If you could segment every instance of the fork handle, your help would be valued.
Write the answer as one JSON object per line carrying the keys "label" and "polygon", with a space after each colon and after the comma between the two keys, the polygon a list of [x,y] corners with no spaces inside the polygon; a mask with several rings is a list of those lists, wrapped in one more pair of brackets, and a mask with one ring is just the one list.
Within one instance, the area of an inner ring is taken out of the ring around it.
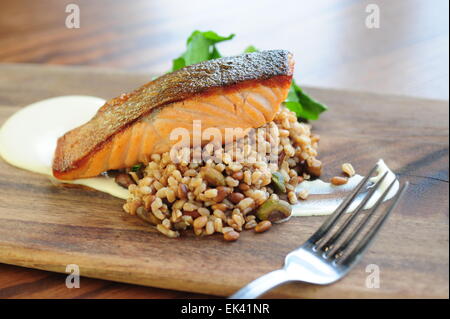
{"label": "fork handle", "polygon": [[256,279],[229,297],[231,299],[254,299],[258,297],[266,292],[279,285],[287,282],[292,280],[285,269],[279,269],[268,273]]}

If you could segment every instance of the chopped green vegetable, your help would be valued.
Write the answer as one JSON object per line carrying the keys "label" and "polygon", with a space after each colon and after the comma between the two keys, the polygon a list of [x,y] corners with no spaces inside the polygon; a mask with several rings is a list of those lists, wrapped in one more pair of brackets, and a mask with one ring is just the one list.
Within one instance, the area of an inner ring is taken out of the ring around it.
{"label": "chopped green vegetable", "polygon": [[[189,37],[187,41],[187,49],[181,56],[173,60],[172,71],[175,71],[189,65],[199,63],[203,61],[214,59],[222,57],[215,44],[225,41],[231,40],[235,35],[231,34],[228,36],[222,36],[212,31],[206,31],[204,32],[196,30]],[[328,109],[326,106],[313,99],[304,92],[293,80],[287,98],[284,103],[288,109],[296,113],[298,118],[308,120],[317,120],[320,114]],[[258,49],[251,44],[245,49],[244,53],[258,52]]]}
{"label": "chopped green vegetable", "polygon": [[258,208],[256,212],[256,216],[261,220],[268,220],[274,222],[282,220],[287,218],[291,216],[292,210],[291,205],[287,202],[283,200],[273,199],[268,199]]}
{"label": "chopped green vegetable", "polygon": [[228,37],[218,35],[216,32],[210,31],[203,32],[196,30],[189,37],[187,41],[187,48],[185,52],[179,57],[173,60],[172,72],[189,65],[198,63],[204,61],[218,58],[222,57],[216,46],[217,43],[225,41],[230,40],[234,37],[234,34],[230,34]]}
{"label": "chopped green vegetable", "polygon": [[132,172],[136,172],[140,170],[142,166],[142,164],[137,164],[133,166],[132,166],[131,170]]}
{"label": "chopped green vegetable", "polygon": [[274,188],[277,193],[286,193],[285,181],[283,176],[282,174],[278,172],[274,172],[272,175],[271,181]]}

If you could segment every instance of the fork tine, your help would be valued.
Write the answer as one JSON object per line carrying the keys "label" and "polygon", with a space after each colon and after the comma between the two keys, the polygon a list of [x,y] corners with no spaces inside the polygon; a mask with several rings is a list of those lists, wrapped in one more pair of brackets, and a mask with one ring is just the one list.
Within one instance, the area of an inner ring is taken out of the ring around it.
{"label": "fork tine", "polygon": [[314,245],[334,226],[337,221],[346,211],[355,198],[359,192],[369,179],[378,167],[377,163],[364,178],[355,188],[353,192],[346,198],[343,201],[338,207],[333,214],[330,215],[321,226],[308,240],[308,242]]}
{"label": "fork tine", "polygon": [[378,232],[390,214],[396,207],[407,189],[409,185],[409,182],[405,182],[405,183],[397,195],[395,199],[391,205],[382,216],[380,216],[376,223],[372,226],[365,236],[352,251],[342,262],[342,264],[350,264],[358,260],[371,243]]}
{"label": "fork tine", "polygon": [[378,190],[388,173],[389,172],[385,172],[375,186],[365,195],[363,199],[354,211],[350,215],[334,234],[328,239],[324,245],[321,245],[321,249],[326,251],[333,246],[336,242],[345,232],[359,214],[363,210],[367,203],[372,197],[374,193]]}
{"label": "fork tine", "polygon": [[360,222],[355,228],[355,229],[352,233],[348,234],[344,241],[343,241],[339,247],[334,253],[337,259],[360,233],[375,214],[375,213],[386,197],[389,193],[393,186],[398,181],[395,178],[388,187],[379,198],[371,210]]}

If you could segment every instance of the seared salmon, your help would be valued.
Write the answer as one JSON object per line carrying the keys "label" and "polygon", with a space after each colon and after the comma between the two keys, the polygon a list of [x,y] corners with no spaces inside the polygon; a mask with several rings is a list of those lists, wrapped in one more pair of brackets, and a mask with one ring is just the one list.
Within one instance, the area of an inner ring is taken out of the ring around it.
{"label": "seared salmon", "polygon": [[222,132],[226,128],[258,128],[272,120],[287,96],[292,79],[294,62],[290,53],[283,50],[272,50],[245,54],[239,56],[216,59],[189,66],[151,81],[129,94],[124,94],[105,103],[91,120],[83,125],[68,132],[58,139],[53,162],[53,173],[56,178],[67,180],[97,176],[104,171],[130,167],[141,162],[146,162],[151,154],[167,152],[177,141],[171,141],[169,137],[172,130],[176,128],[185,128],[192,134],[192,125],[194,120],[201,120],[202,130],[212,127],[219,128]]}

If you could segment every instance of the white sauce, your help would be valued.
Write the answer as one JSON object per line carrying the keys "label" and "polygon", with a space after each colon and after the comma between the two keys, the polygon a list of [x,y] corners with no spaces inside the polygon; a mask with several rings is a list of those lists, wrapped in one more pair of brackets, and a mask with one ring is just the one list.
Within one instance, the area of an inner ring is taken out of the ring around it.
{"label": "white sauce", "polygon": [[52,98],[31,104],[17,112],[6,121],[0,130],[0,155],[5,161],[14,166],[34,172],[46,175],[54,182],[58,182],[83,185],[112,195],[124,199],[128,198],[128,191],[115,183],[114,179],[102,176],[93,178],[81,179],[70,181],[60,181],[52,176],[52,161],[57,139],[68,131],[90,120],[105,102],[102,98],[87,96],[75,96],[64,96]]}
{"label": "white sauce", "polygon": [[[301,201],[297,204],[293,206],[292,216],[303,216],[326,215],[333,213],[348,193],[355,188],[364,177],[360,175],[356,175],[349,179],[347,184],[336,186],[321,180],[307,181],[302,182],[296,189],[297,192],[303,189],[307,189],[310,195],[306,201]],[[385,198],[384,201],[391,199],[397,192],[399,188],[399,183],[396,179],[396,175],[390,170],[381,158],[378,162],[378,168],[375,176],[369,179],[371,184],[356,197],[356,199],[346,212],[352,212],[360,204],[370,187],[374,184],[387,172],[387,175],[378,189],[364,207],[364,209],[370,209],[394,180],[396,180],[394,184]],[[334,195],[332,197],[324,195]]]}
{"label": "white sauce", "polygon": [[[11,165],[34,172],[46,175],[54,182],[77,184],[86,186],[122,199],[128,199],[129,192],[115,183],[114,179],[102,176],[91,178],[68,181],[57,180],[52,174],[52,161],[57,139],[66,132],[90,120],[105,101],[100,98],[89,96],[74,96],[55,97],[34,103],[22,109],[9,118],[0,129],[0,156]],[[307,189],[310,195],[308,199],[293,206],[293,216],[307,216],[331,214],[345,197],[345,193],[353,189],[363,177],[357,175],[349,179],[347,184],[340,186],[334,186],[321,180],[305,181],[298,186],[296,190]],[[372,200],[367,203],[365,209],[371,208],[383,192],[396,177],[381,159],[377,175],[369,180],[374,183],[387,171],[388,175]],[[392,198],[398,190],[399,184],[397,180],[385,200]],[[361,200],[366,190],[358,196],[358,200],[350,207],[349,211],[354,210]]]}

